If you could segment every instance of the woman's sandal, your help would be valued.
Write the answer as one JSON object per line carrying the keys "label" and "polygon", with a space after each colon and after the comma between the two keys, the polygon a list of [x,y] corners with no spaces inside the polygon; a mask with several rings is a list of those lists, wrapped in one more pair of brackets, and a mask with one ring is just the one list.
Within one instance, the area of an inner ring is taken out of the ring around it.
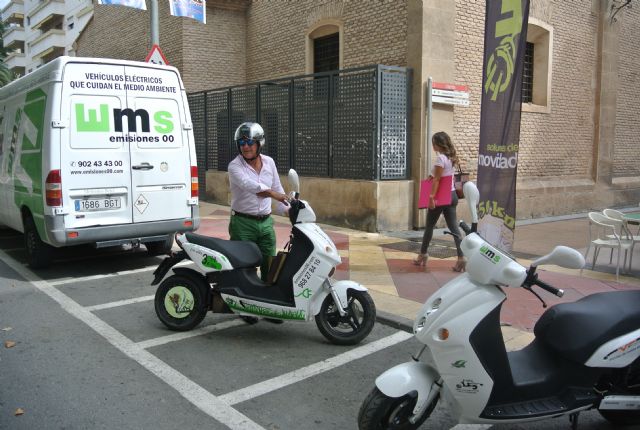
{"label": "woman's sandal", "polygon": [[424,253],[426,254],[418,254],[418,255],[415,260],[414,258],[412,261],[414,265],[419,266],[425,266],[428,256],[428,254]]}
{"label": "woman's sandal", "polygon": [[458,272],[464,272],[466,268],[466,261],[464,260],[457,260],[456,264],[455,265],[452,269],[453,271]]}

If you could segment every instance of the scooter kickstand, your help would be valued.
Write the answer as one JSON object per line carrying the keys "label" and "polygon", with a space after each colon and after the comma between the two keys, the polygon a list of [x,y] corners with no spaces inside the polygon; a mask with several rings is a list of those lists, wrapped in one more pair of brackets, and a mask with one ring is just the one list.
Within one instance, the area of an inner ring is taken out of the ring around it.
{"label": "scooter kickstand", "polygon": [[576,412],[569,415],[569,420],[571,424],[571,428],[572,430],[576,430],[578,429],[578,425],[579,415],[580,412]]}

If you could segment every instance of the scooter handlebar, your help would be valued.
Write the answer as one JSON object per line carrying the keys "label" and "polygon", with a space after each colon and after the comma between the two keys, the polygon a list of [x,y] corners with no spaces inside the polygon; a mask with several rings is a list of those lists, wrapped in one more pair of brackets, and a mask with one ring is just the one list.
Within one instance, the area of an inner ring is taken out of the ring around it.
{"label": "scooter handlebar", "polygon": [[558,297],[563,297],[564,293],[564,290],[556,288],[538,279],[539,280],[536,280],[534,284],[547,291],[557,296]]}

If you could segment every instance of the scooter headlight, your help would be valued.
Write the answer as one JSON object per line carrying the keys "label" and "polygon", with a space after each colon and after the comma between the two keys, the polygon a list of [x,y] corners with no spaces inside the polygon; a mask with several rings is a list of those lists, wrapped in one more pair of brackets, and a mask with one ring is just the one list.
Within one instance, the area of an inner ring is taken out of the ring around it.
{"label": "scooter headlight", "polygon": [[414,334],[415,334],[419,332],[425,327],[426,321],[426,316],[422,316],[417,323],[414,328]]}
{"label": "scooter headlight", "polygon": [[437,298],[431,303],[431,307],[424,314],[414,325],[414,335],[420,331],[425,327],[428,317],[439,309],[442,301],[441,298]]}

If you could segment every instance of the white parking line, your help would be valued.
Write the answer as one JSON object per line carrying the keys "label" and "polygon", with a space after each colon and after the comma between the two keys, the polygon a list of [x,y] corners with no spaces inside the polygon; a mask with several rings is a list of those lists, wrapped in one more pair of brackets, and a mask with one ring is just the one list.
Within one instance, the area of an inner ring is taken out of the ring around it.
{"label": "white parking line", "polygon": [[155,295],[148,295],[150,296],[145,296],[129,299],[112,302],[101,304],[85,307],[85,309],[92,312],[94,311],[112,308],[137,303],[154,300]]}
{"label": "white parking line", "polygon": [[237,390],[218,397],[218,399],[231,405],[245,401],[290,385],[348,363],[411,338],[414,335],[401,331],[394,334],[322,361],[267,380],[260,383]]}
{"label": "white parking line", "polygon": [[39,278],[0,249],[0,258],[36,288],[58,303],[68,313],[86,324],[120,351],[141,365],[177,391],[186,399],[205,413],[233,430],[265,430],[265,429],[182,374],[139,346],[47,282]]}
{"label": "white parking line", "polygon": [[58,280],[47,282],[51,285],[54,286],[72,283],[82,282],[107,278],[117,276],[136,273],[146,272],[154,270],[158,265],[154,265],[142,268],[110,273],[90,276],[60,279]]}
{"label": "white parking line", "polygon": [[[61,279],[53,281],[49,281],[48,283],[53,286],[61,285],[71,283],[75,283],[102,279],[117,276],[138,273],[146,272],[155,270],[159,265],[154,265],[141,268],[110,273],[97,275],[93,275],[84,277],[73,277]],[[194,263],[191,261],[184,261],[177,263],[174,267],[190,265]]]}
{"label": "white parking line", "polygon": [[187,332],[176,333],[171,335],[164,336],[139,342],[136,345],[144,349],[146,349],[172,342],[178,341],[226,329],[238,326],[247,325],[247,323],[239,319],[236,319],[206,326]]}

